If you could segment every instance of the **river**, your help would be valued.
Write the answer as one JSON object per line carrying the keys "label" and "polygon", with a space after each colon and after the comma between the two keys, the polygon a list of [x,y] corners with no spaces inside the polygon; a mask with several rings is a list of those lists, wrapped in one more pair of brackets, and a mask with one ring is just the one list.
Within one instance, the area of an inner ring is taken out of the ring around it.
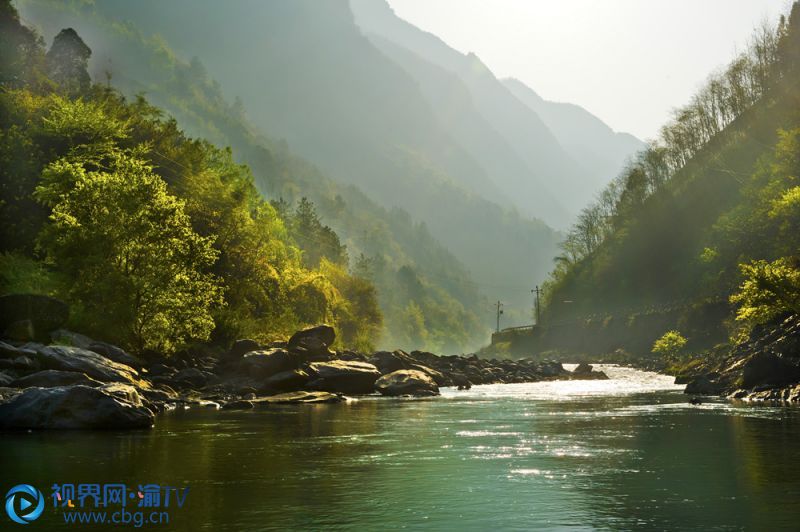
{"label": "river", "polygon": [[[626,529],[798,529],[800,510],[800,408],[710,401],[694,407],[670,377],[614,366],[598,366],[612,377],[607,381],[568,381],[526,384],[477,386],[468,391],[445,389],[442,397],[429,399],[363,398],[346,404],[273,407],[250,411],[179,410],[160,415],[152,431],[120,432],[41,432],[0,435],[3,484],[30,483],[49,495],[52,483],[152,483],[190,488],[184,507],[170,510],[171,530],[264,530],[307,529],[390,530],[399,528],[447,530]],[[45,515],[26,529],[64,524],[48,503]]]}

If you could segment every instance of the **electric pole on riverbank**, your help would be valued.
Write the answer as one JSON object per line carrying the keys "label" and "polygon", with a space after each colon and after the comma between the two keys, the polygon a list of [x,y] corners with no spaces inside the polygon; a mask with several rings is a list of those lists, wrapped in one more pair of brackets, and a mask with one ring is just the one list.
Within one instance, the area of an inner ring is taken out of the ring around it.
{"label": "electric pole on riverbank", "polygon": [[498,300],[496,304],[497,320],[496,332],[499,333],[500,331],[500,317],[503,313],[502,306],[504,305]]}
{"label": "electric pole on riverbank", "polygon": [[531,290],[531,293],[535,293],[534,307],[535,319],[535,324],[538,325],[540,320],[540,296],[541,290],[537,284],[535,288]]}

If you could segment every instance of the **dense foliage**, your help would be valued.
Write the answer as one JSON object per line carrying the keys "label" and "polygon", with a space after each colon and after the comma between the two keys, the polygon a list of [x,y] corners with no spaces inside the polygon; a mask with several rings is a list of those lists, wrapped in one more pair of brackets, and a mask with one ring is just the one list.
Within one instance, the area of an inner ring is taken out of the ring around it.
{"label": "dense foliage", "polygon": [[41,291],[62,297],[73,305],[73,327],[138,350],[149,348],[169,353],[198,340],[228,341],[244,335],[264,340],[280,338],[305,325],[326,321],[338,327],[342,344],[365,349],[377,342],[383,322],[372,283],[347,272],[346,253],[332,230],[322,231],[337,245],[319,256],[307,257],[287,229],[287,221],[293,231],[319,230],[312,205],[305,202],[286,220],[258,194],[248,169],[234,162],[230,150],[221,150],[204,141],[187,138],[174,122],[140,97],[130,103],[111,88],[86,84],[87,46],[71,31],[62,32],[46,55],[39,38],[19,23],[15,11],[4,1],[2,16],[4,50],[0,96],[0,148],[3,290]]}
{"label": "dense foliage", "polygon": [[747,50],[722,71],[711,76],[689,104],[675,111],[674,120],[661,129],[661,134],[581,215],[562,245],[563,252],[546,288],[546,320],[569,320],[591,315],[686,309],[686,320],[692,319],[691,310],[705,304],[733,303],[739,309],[732,313],[740,321],[734,332],[747,332],[753,325],[774,319],[791,310],[796,297],[797,258],[800,254],[800,203],[797,189],[800,172],[800,82],[800,4],[795,3],[788,20],[783,16],[775,27],[763,26],[756,31]]}

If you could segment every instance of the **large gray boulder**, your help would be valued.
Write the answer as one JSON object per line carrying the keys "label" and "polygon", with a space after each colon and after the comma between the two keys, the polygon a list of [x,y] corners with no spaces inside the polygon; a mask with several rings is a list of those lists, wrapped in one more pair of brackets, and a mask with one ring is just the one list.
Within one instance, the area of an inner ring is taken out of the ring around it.
{"label": "large gray boulder", "polygon": [[139,376],[137,370],[129,366],[115,362],[95,352],[74,347],[62,346],[41,346],[36,350],[38,359],[44,368],[67,371],[81,372],[97,380],[104,382],[122,382],[134,384]]}
{"label": "large gray boulder", "polygon": [[47,388],[74,385],[79,384],[94,387],[101,386],[103,383],[90,377],[84,373],[71,371],[51,370],[43,370],[17,379],[11,382],[10,386],[19,388],[38,387]]}
{"label": "large gray boulder", "polygon": [[382,374],[387,374],[402,369],[412,369],[416,361],[403,351],[398,350],[393,352],[383,351],[376,352],[370,357],[369,361],[377,367]]}
{"label": "large gray boulder", "polygon": [[30,358],[36,358],[36,351],[33,349],[13,346],[4,342],[0,342],[0,359],[7,359],[12,360],[22,356],[26,356]]}
{"label": "large gray boulder", "polygon": [[138,370],[143,367],[143,361],[137,357],[130,354],[121,348],[105,342],[96,341],[92,341],[86,349],[99,354],[111,360],[134,368]]}
{"label": "large gray boulder", "polygon": [[296,332],[288,341],[288,346],[290,349],[301,345],[305,339],[313,338],[317,339],[326,346],[329,347],[334,343],[336,335],[333,327],[326,325],[319,325],[317,326]]}
{"label": "large gray boulder", "polygon": [[130,429],[151,427],[154,421],[154,414],[143,406],[134,404],[100,389],[86,386],[73,386],[49,388],[28,388],[5,403],[0,404],[0,429]]}
{"label": "large gray boulder", "polygon": [[381,375],[377,368],[372,364],[354,361],[335,360],[328,362],[317,362],[309,364],[307,371],[310,376],[309,388],[331,392],[350,394],[373,394],[375,382]]}
{"label": "large gray boulder", "polygon": [[324,391],[295,391],[261,398],[251,401],[255,406],[275,404],[304,404],[327,403],[339,403],[348,400],[341,395]]}
{"label": "large gray boulder", "polygon": [[242,357],[238,364],[238,368],[240,372],[247,377],[256,380],[263,380],[278,373],[294,369],[296,365],[296,361],[286,350],[278,348],[248,352]]}
{"label": "large gray boulder", "polygon": [[757,352],[744,363],[742,370],[742,387],[749,388],[761,385],[770,385],[774,386],[792,384],[800,381],[800,363],[795,359],[772,352]]}
{"label": "large gray boulder", "polygon": [[375,389],[383,395],[390,396],[400,396],[404,395],[421,396],[430,396],[439,395],[439,390],[437,384],[430,376],[423,372],[418,370],[399,370],[383,376],[375,382]]}
{"label": "large gray boulder", "polygon": [[277,373],[266,379],[261,389],[263,391],[275,393],[280,392],[299,390],[305,386],[309,379],[309,374],[301,369],[295,369]]}

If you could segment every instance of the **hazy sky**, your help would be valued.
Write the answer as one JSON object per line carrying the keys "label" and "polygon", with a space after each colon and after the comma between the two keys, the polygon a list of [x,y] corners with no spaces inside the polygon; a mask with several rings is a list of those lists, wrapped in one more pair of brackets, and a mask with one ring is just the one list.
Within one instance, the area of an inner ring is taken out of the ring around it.
{"label": "hazy sky", "polygon": [[766,17],[776,21],[779,14],[788,12],[791,2],[787,0],[388,0],[398,15],[422,29],[436,34],[452,47],[463,52],[474,51],[498,77],[517,77],[547,99],[580,104],[605,121],[615,130],[631,132],[643,139],[652,138],[668,118],[671,109],[686,102],[712,71],[725,64],[746,44],[754,27]]}

